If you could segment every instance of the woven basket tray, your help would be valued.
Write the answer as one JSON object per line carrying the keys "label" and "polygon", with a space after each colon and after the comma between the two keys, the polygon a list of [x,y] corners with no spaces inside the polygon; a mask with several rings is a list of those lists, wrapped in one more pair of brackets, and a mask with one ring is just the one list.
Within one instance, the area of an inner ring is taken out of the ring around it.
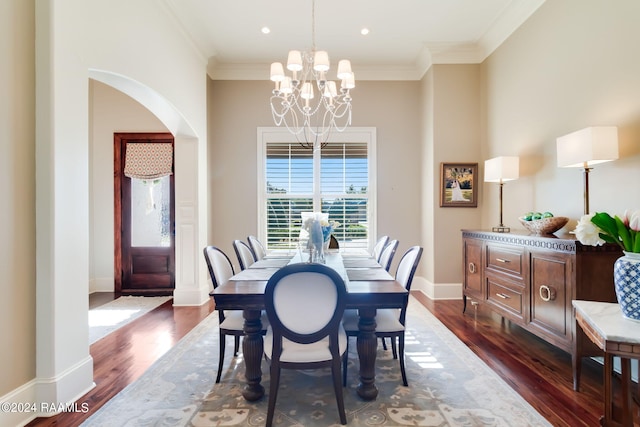
{"label": "woven basket tray", "polygon": [[554,217],[544,218],[536,220],[526,221],[521,217],[518,218],[524,227],[530,232],[536,234],[542,235],[547,234],[551,234],[559,230],[566,225],[570,218],[564,217]]}

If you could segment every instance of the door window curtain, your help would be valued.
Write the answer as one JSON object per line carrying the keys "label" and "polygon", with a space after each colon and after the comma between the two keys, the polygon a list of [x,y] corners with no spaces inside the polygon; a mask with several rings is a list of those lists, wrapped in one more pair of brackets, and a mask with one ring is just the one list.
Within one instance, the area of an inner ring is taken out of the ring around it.
{"label": "door window curtain", "polygon": [[124,175],[128,177],[144,180],[152,180],[167,176],[172,174],[173,156],[173,144],[169,143],[127,143],[125,160]]}

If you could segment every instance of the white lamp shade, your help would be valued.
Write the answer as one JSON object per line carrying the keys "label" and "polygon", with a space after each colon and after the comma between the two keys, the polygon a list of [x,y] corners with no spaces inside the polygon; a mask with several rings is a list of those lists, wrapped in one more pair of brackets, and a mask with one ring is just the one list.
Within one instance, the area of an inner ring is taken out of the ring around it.
{"label": "white lamp shade", "polygon": [[284,80],[285,77],[282,63],[276,62],[275,62],[271,64],[270,77],[270,79],[275,82]]}
{"label": "white lamp shade", "polygon": [[300,71],[303,69],[301,52],[297,50],[291,50],[288,54],[287,69],[291,71]]}
{"label": "white lamp shade", "polygon": [[353,72],[352,72],[342,79],[341,88],[346,89],[353,89],[355,86],[355,77]]}
{"label": "white lamp shade", "polygon": [[313,99],[314,97],[314,92],[311,83],[307,82],[305,82],[302,87],[300,93],[300,97],[303,99]]}
{"label": "white lamp shade", "polygon": [[518,179],[519,175],[519,158],[516,156],[503,156],[494,158],[485,161],[484,176],[484,182],[504,182]]}
{"label": "white lamp shade", "polygon": [[313,68],[317,71],[321,71],[325,72],[329,70],[330,66],[328,54],[326,51],[316,51],[314,58],[314,64]]}
{"label": "white lamp shade", "polygon": [[617,127],[613,126],[607,126],[603,127],[589,127],[557,138],[557,163],[558,167],[586,167],[600,163],[614,160],[618,158],[618,136]]}
{"label": "white lamp shade", "polygon": [[326,83],[325,89],[323,95],[325,97],[332,98],[336,96],[337,96],[336,84],[334,81],[330,81]]}
{"label": "white lamp shade", "polygon": [[280,87],[280,92],[283,94],[288,95],[292,93],[293,91],[292,85],[292,81],[291,77],[287,76],[282,81]]}
{"label": "white lamp shade", "polygon": [[337,74],[337,78],[341,80],[346,78],[350,76],[352,72],[351,69],[351,65],[349,60],[340,60],[338,64]]}

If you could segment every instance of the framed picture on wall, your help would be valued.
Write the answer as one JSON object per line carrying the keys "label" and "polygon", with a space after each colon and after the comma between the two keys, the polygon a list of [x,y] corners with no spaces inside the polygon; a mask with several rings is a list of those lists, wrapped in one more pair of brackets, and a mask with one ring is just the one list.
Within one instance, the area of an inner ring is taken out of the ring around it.
{"label": "framed picture on wall", "polygon": [[440,192],[440,207],[477,207],[477,185],[478,163],[443,163],[441,165]]}

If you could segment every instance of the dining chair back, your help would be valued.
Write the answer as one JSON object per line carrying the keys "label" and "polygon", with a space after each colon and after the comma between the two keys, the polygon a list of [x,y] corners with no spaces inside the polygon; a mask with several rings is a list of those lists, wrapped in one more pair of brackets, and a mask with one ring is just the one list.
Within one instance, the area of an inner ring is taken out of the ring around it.
{"label": "dining chair back", "polygon": [[[219,318],[219,332],[220,336],[219,359],[216,383],[220,382],[224,361],[226,342],[226,335],[234,336],[234,358],[239,351],[240,337],[244,335],[244,320],[242,310],[217,310]],[[214,290],[221,285],[225,284],[234,274],[234,268],[228,256],[220,249],[214,246],[208,246],[203,249],[205,259]],[[266,316],[263,316],[263,333],[266,333],[266,329],[268,322]]]}
{"label": "dining chair back", "polygon": [[[377,309],[375,318],[376,324],[376,336],[383,339],[387,337],[391,339],[392,354],[394,359],[399,359],[399,361],[403,385],[408,387],[404,358],[406,313],[408,304],[408,298],[401,309]],[[407,250],[399,262],[394,279],[409,291],[422,254],[423,250],[420,246],[413,246]],[[347,336],[357,336],[359,331],[358,326],[358,315],[351,311],[347,311],[343,318],[343,325]],[[343,384],[346,385],[347,359],[343,358]],[[398,347],[396,347],[396,338],[398,342]]]}
{"label": "dining chair back", "polygon": [[346,302],[346,286],[340,275],[334,270],[322,264],[299,263],[285,266],[272,275],[265,288],[265,308],[270,324],[264,342],[265,357],[270,361],[270,388],[266,426],[272,425],[280,379],[281,369],[291,369],[304,370],[331,367],[334,389],[341,423],[346,425],[346,418],[341,380],[341,360],[346,350],[346,337],[341,322]]}
{"label": "dining chair back", "polygon": [[389,237],[385,235],[386,236],[381,236],[377,241],[374,247],[372,252],[372,256],[375,260],[379,262],[380,258],[381,255],[384,248],[387,244],[389,240]]}
{"label": "dining chair back", "polygon": [[239,264],[241,270],[245,270],[254,263],[256,259],[253,252],[247,243],[241,240],[234,240],[233,245]]}
{"label": "dining chair back", "polygon": [[399,244],[398,240],[394,239],[389,242],[385,247],[382,252],[380,256],[379,263],[386,271],[389,271],[395,254]]}
{"label": "dining chair back", "polygon": [[254,235],[249,235],[247,240],[252,251],[253,251],[254,258],[257,262],[262,259],[266,256],[266,250],[264,246],[257,237],[253,236]]}

